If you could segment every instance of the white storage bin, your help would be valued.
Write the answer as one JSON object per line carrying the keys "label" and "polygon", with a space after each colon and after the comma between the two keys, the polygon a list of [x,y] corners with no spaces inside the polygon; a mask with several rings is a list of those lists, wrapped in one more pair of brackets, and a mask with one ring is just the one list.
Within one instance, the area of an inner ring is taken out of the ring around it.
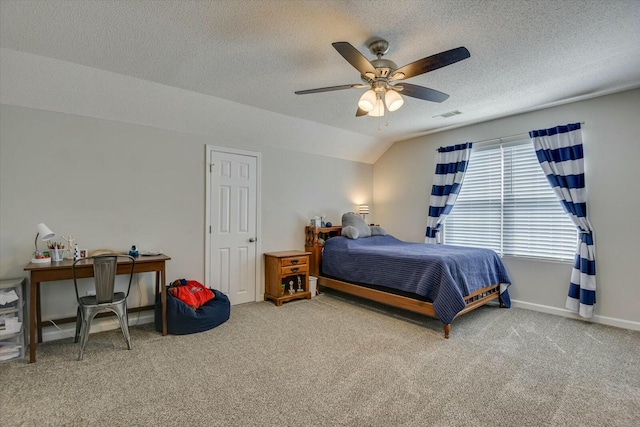
{"label": "white storage bin", "polygon": [[311,294],[311,298],[312,297],[316,296],[317,292],[317,277],[311,276],[309,276],[309,290]]}

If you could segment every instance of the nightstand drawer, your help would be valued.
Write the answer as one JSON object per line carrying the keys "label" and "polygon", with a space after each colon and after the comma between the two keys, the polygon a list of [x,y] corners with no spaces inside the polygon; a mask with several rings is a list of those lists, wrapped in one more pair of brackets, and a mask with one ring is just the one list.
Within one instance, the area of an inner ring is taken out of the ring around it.
{"label": "nightstand drawer", "polygon": [[282,275],[295,274],[307,273],[308,271],[308,266],[305,262],[305,264],[297,265],[281,266],[281,267],[280,271]]}
{"label": "nightstand drawer", "polygon": [[282,258],[281,260],[281,264],[283,267],[288,266],[295,266],[305,264],[307,263],[308,256],[301,256],[299,257],[294,257]]}

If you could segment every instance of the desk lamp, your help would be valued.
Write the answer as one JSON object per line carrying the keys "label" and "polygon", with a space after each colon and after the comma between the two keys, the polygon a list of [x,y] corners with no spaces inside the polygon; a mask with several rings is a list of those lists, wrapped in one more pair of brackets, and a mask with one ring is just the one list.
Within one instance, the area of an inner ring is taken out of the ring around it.
{"label": "desk lamp", "polygon": [[40,258],[40,252],[38,251],[37,242],[39,235],[42,241],[48,241],[52,239],[55,235],[44,223],[40,223],[37,227],[37,234],[34,242],[35,248],[34,256],[31,261],[33,263],[51,263],[51,257],[45,258]]}

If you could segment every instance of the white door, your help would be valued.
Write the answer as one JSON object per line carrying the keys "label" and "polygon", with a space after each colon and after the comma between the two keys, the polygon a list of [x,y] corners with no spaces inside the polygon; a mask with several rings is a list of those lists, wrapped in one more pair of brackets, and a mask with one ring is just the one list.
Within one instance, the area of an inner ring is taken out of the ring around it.
{"label": "white door", "polygon": [[219,290],[228,295],[232,304],[240,304],[257,300],[258,247],[257,242],[258,175],[259,155],[255,153],[249,153],[207,146],[209,164],[208,183],[208,249],[208,286]]}

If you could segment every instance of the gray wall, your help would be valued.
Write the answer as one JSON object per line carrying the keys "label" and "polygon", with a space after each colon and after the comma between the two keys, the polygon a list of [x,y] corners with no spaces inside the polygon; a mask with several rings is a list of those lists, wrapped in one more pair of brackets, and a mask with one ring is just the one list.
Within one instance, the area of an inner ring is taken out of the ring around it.
{"label": "gray wall", "polygon": [[[0,278],[25,276],[23,269],[31,257],[37,224],[44,221],[59,236],[73,234],[80,247],[91,250],[101,248],[127,250],[133,243],[143,250],[159,249],[173,258],[167,264],[167,279],[172,280],[183,277],[204,282],[205,202],[205,148],[207,144],[257,151],[262,155],[262,225],[261,248],[262,252],[304,248],[304,227],[312,216],[324,213],[329,220],[338,223],[343,212],[354,210],[358,200],[372,201],[373,165],[263,146],[259,138],[242,143],[224,138],[198,135],[100,119],[14,106],[2,105],[0,111]],[[42,310],[44,319],[74,316],[76,304],[72,281],[45,284],[42,288]],[[130,306],[151,304],[153,300],[153,275],[141,273],[130,297]],[[45,334],[45,340],[65,336],[50,329]],[[116,326],[108,320],[96,329]],[[63,327],[69,333],[69,324]]]}
{"label": "gray wall", "polygon": [[[19,277],[31,256],[36,225],[43,221],[59,235],[74,234],[79,245],[90,250],[102,248],[127,250],[134,242],[141,249],[162,250],[173,258],[167,265],[168,280],[185,277],[204,282],[205,148],[206,144],[262,153],[262,194],[260,250],[267,251],[304,248],[304,226],[310,217],[325,213],[331,221],[339,221],[341,212],[354,210],[356,203],[372,201],[373,162],[384,149],[373,138],[182,89],[51,58],[0,48],[0,278]],[[71,281],[43,285],[43,319],[74,316],[76,303]],[[130,297],[130,306],[152,304],[152,274],[138,275]],[[50,327],[45,332],[44,340],[62,337],[74,326],[64,325],[64,334]],[[133,322],[151,320],[150,312],[133,316]],[[117,326],[107,319],[92,329],[96,330]]]}
{"label": "gray wall", "polygon": [[[597,289],[596,321],[640,330],[640,282],[637,265],[640,255],[640,225],[637,220],[640,209],[640,191],[637,187],[637,163],[640,158],[640,89],[629,91],[492,121],[396,143],[374,165],[374,195],[376,218],[390,233],[401,239],[419,242],[424,240],[429,197],[436,163],[436,149],[441,146],[507,136],[562,124],[584,121],[583,132],[585,152],[585,168],[588,197],[588,214],[595,231],[597,258]],[[568,313],[564,308],[571,268],[569,264],[505,257],[505,263],[512,278],[511,297],[521,306],[564,315]]]}
{"label": "gray wall", "polygon": [[[368,201],[373,211],[366,219],[379,223],[397,237],[412,241],[423,241],[436,150],[438,146],[505,136],[570,122],[587,121],[584,130],[590,219],[596,230],[598,281],[597,321],[640,330],[640,285],[633,265],[640,259],[637,213],[640,209],[640,192],[632,186],[636,179],[635,165],[640,155],[640,89],[487,122],[394,144],[372,167],[381,151],[373,139],[342,130],[131,77],[40,56],[0,48],[0,278],[20,277],[33,249],[36,225],[43,221],[59,235],[73,234],[83,248],[127,249],[133,242],[143,249],[161,249],[173,258],[167,265],[168,279],[187,277],[204,282],[205,150],[206,144],[260,152],[262,156],[262,251],[304,248],[303,227],[310,217],[324,212],[330,221],[339,222],[340,214]],[[510,258],[504,259],[513,279],[512,296],[520,306],[566,315],[564,308],[570,270],[567,264]],[[43,313],[44,319],[75,315],[75,301],[70,281],[43,286]],[[152,302],[152,276],[140,274],[131,296],[133,306]],[[64,336],[49,328],[44,339]],[[98,327],[115,327],[108,320]],[[99,185],[101,197],[94,190]]]}

